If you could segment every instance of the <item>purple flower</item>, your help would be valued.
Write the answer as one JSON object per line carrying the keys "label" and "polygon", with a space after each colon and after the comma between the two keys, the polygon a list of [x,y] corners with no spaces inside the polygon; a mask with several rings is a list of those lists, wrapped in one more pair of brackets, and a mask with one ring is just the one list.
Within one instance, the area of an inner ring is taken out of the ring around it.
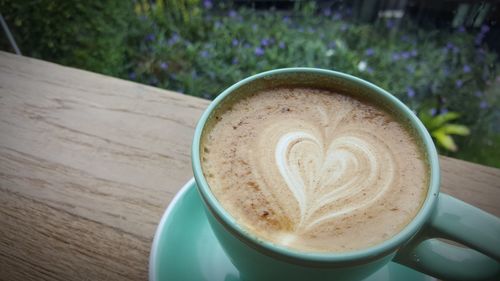
{"label": "purple flower", "polygon": [[211,0],[204,0],[203,3],[204,7],[207,9],[211,9],[213,6],[213,4]]}
{"label": "purple flower", "polygon": [[429,112],[431,116],[435,116],[437,112],[436,108],[432,108],[432,110],[431,108]]}
{"label": "purple flower", "polygon": [[415,71],[415,65],[411,64],[407,65],[406,68],[407,72],[411,73],[412,75]]}
{"label": "purple flower", "polygon": [[395,21],[391,19],[390,19],[386,21],[386,26],[389,30],[390,29],[394,28],[395,24]]}
{"label": "purple flower", "polygon": [[235,56],[232,60],[232,64],[235,65],[239,63],[239,61]]}
{"label": "purple flower", "polygon": [[283,18],[283,22],[286,23],[290,23],[291,21],[290,17],[288,16],[284,16]]}
{"label": "purple flower", "polygon": [[463,81],[459,79],[457,80],[456,80],[455,84],[457,88],[461,88],[463,85]]}
{"label": "purple flower", "polygon": [[147,35],[145,39],[147,40],[145,41],[154,41],[155,39],[155,35],[151,33]]}
{"label": "purple flower", "polygon": [[342,15],[338,12],[334,13],[332,20],[333,19],[335,21],[337,21],[341,19],[342,17]]}
{"label": "purple flower", "polygon": [[477,91],[473,94],[477,97],[480,97],[484,94],[480,91]]}
{"label": "purple flower", "polygon": [[174,45],[176,43],[180,40],[180,36],[176,33],[175,33],[171,36],[172,37],[168,39],[167,44],[170,46]]}
{"label": "purple flower", "polygon": [[262,47],[266,47],[270,44],[270,40],[267,38],[263,38],[265,39],[262,39],[260,43]]}
{"label": "purple flower", "polygon": [[393,61],[396,61],[400,59],[401,57],[399,53],[395,52],[394,52],[391,57]]}
{"label": "purple flower", "polygon": [[200,56],[204,58],[210,57],[209,56],[209,52],[207,50],[203,50],[200,52]]}
{"label": "purple flower", "polygon": [[446,46],[446,49],[449,51],[454,51],[452,52],[457,53],[459,52],[459,48],[457,46],[450,42],[448,42]]}
{"label": "purple flower", "polygon": [[413,88],[409,87],[407,87],[407,95],[409,98],[413,98],[415,96],[415,92]]}
{"label": "purple flower", "polygon": [[325,9],[323,11],[323,15],[327,17],[331,16],[332,12],[330,8]]}
{"label": "purple flower", "polygon": [[159,65],[162,70],[164,70],[168,69],[168,64],[165,62],[161,62],[160,65]]}
{"label": "purple flower", "polygon": [[254,52],[256,56],[260,56],[264,55],[265,52],[264,49],[263,49],[260,47],[256,47],[254,51]]}
{"label": "purple flower", "polygon": [[137,76],[135,72],[134,71],[130,71],[128,75],[129,79],[134,80],[135,80]]}
{"label": "purple flower", "polygon": [[401,58],[403,59],[407,59],[410,58],[410,52],[404,51],[406,52],[402,52],[401,54]]}
{"label": "purple flower", "polygon": [[471,67],[468,65],[464,65],[463,68],[463,72],[466,73],[470,73],[471,71]]}
{"label": "purple flower", "polygon": [[366,71],[370,74],[372,74],[374,71],[375,70],[371,67],[367,67]]}
{"label": "purple flower", "polygon": [[457,31],[461,33],[464,33],[466,31],[464,26],[459,26],[461,27],[458,27]]}
{"label": "purple flower", "polygon": [[236,39],[233,39],[232,42],[232,46],[237,46],[239,43],[240,42]]}
{"label": "purple flower", "polygon": [[483,100],[483,101],[480,102],[479,106],[481,109],[485,109],[488,108],[488,104],[487,102]]}
{"label": "purple flower", "polygon": [[280,41],[278,45],[280,49],[285,49],[286,46],[284,42],[282,41]]}
{"label": "purple flower", "polygon": [[418,54],[417,50],[414,49],[410,51],[411,56],[414,57],[418,55]]}
{"label": "purple flower", "polygon": [[442,108],[440,111],[441,114],[445,114],[448,113],[448,109],[446,108]]}
{"label": "purple flower", "polygon": [[228,17],[234,18],[238,16],[237,12],[234,10],[230,10],[228,14],[230,16]]}
{"label": "purple flower", "polygon": [[373,56],[375,54],[375,50],[374,52],[373,48],[369,48],[365,50],[365,55],[368,56]]}
{"label": "purple flower", "polygon": [[490,28],[488,25],[482,25],[480,31],[483,35],[484,34],[488,32],[489,32]]}

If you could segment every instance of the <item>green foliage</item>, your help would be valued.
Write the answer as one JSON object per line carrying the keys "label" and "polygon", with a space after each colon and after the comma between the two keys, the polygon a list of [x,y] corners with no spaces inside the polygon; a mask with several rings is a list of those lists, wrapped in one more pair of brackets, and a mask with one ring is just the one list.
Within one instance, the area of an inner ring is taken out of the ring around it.
{"label": "green foliage", "polygon": [[22,52],[26,55],[112,75],[118,75],[122,73],[124,68],[128,27],[136,18],[134,14],[131,2],[118,0],[100,1],[95,0],[85,1],[41,0],[36,1],[26,0],[11,1],[7,0],[0,0],[0,9],[14,36]]}
{"label": "green foliage", "polygon": [[[479,30],[438,30],[419,27],[407,19],[400,22],[380,20],[371,25],[357,22],[347,10],[338,9],[333,11],[319,10],[311,1],[297,1],[293,11],[258,11],[250,9],[231,10],[229,2],[219,0],[217,8],[213,1],[187,0],[85,1],[40,0],[36,1],[22,0],[17,2],[0,0],[0,9],[11,27],[22,50],[29,55],[124,78],[201,97],[212,99],[232,84],[252,74],[281,67],[305,66],[337,70],[355,75],[372,82],[392,93],[420,115],[436,141],[441,153],[500,167],[499,143],[500,125],[500,93],[491,90],[500,87],[493,84],[498,73],[495,53],[491,52],[481,42],[489,28],[485,26]],[[460,125],[449,123],[457,118],[460,114]]]}
{"label": "green foliage", "polygon": [[[235,11],[205,10],[203,15],[205,27],[203,35],[194,40],[181,32],[171,33],[166,37],[143,45],[134,53],[142,55],[133,59],[135,63],[130,69],[131,76],[141,82],[211,99],[218,95],[225,88],[247,76],[263,71],[280,67],[307,66],[338,70],[364,78],[388,90],[418,113],[433,107],[436,117],[431,118],[430,131],[443,153],[457,155],[457,146],[467,150],[469,146],[481,147],[466,136],[453,140],[452,135],[465,136],[469,127],[473,134],[499,119],[493,116],[499,104],[498,95],[488,93],[489,83],[497,76],[496,55],[477,43],[477,35],[457,30],[423,30],[406,20],[395,26],[391,21],[381,21],[372,25],[355,23],[340,12],[325,18],[312,4],[298,4],[293,13],[263,12],[246,9]],[[442,114],[448,111],[461,112],[461,125],[446,123],[455,114]],[[478,160],[500,166],[500,159],[482,160],[489,157],[487,152],[484,157]],[[153,26],[156,20],[149,18]],[[490,145],[490,149],[495,150],[496,146]],[[492,132],[499,130],[493,127]]]}
{"label": "green foliage", "polygon": [[456,112],[448,112],[433,116],[424,110],[419,113],[419,117],[422,122],[435,140],[438,145],[449,151],[457,151],[458,148],[453,139],[451,135],[466,136],[470,134],[470,130],[466,126],[457,124],[449,124],[448,122],[458,119],[460,116],[460,114]]}
{"label": "green foliage", "polygon": [[136,0],[134,11],[144,20],[147,18],[153,22],[157,28],[154,28],[153,32],[166,34],[177,33],[186,38],[193,39],[197,39],[204,36],[204,25],[202,15],[202,10],[200,6],[199,0],[157,0],[153,2],[148,0]]}
{"label": "green foliage", "polygon": [[[461,149],[454,153],[444,152],[444,154],[469,161],[471,161],[485,165],[494,166],[500,169],[500,106],[497,104],[500,97],[500,79],[495,79],[488,87],[483,94],[484,101],[483,104],[483,110],[480,111],[479,116],[469,127],[471,131],[470,137],[464,138],[457,138],[457,144]],[[484,105],[489,105],[485,109]]]}

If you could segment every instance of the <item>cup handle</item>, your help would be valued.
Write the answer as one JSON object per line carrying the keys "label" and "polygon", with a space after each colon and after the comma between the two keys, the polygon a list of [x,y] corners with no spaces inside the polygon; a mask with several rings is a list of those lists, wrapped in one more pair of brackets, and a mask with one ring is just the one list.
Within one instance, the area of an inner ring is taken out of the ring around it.
{"label": "cup handle", "polygon": [[[475,207],[446,194],[440,193],[436,207],[431,215],[427,225],[406,245],[399,250],[394,261],[429,275],[446,280],[500,280],[500,219]],[[443,238],[458,242],[470,248],[459,247],[434,238]]]}

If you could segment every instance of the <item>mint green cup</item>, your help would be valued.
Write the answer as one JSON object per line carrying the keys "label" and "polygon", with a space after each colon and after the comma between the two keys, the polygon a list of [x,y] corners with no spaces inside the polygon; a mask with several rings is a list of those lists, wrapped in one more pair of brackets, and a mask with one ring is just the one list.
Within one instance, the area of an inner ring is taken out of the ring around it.
{"label": "mint green cup", "polygon": [[[287,68],[269,71],[252,76],[241,81],[228,88],[213,101],[202,115],[197,125],[192,145],[192,163],[194,175],[211,228],[227,255],[240,272],[242,279],[247,280],[358,280],[368,277],[391,261],[402,264],[432,276],[447,280],[500,280],[500,219],[494,216],[439,191],[440,185],[440,170],[437,151],[427,130],[410,109],[388,92],[368,82],[350,75],[328,70],[309,68]],[[400,232],[391,238],[377,245],[357,251],[341,253],[300,252],[263,240],[244,229],[236,221],[221,205],[211,191],[203,174],[200,158],[200,140],[207,121],[218,106],[226,101],[258,91],[282,86],[291,87],[313,87],[333,90],[337,92],[350,94],[377,104],[393,113],[413,130],[424,149],[424,155],[429,167],[429,188],[423,205],[414,219]],[[443,238],[461,243],[462,247],[450,244],[435,238]]]}

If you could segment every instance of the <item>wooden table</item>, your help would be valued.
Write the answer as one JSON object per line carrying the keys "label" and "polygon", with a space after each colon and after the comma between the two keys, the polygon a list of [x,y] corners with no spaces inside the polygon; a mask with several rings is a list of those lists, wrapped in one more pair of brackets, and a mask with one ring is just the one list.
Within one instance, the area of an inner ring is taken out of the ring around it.
{"label": "wooden table", "polygon": [[[209,101],[114,78],[33,59],[0,52],[0,280],[147,280],[149,250],[157,224],[173,196],[192,175],[190,164],[190,146],[195,124]],[[442,190],[496,215],[500,216],[500,170],[448,158],[442,157]]]}

